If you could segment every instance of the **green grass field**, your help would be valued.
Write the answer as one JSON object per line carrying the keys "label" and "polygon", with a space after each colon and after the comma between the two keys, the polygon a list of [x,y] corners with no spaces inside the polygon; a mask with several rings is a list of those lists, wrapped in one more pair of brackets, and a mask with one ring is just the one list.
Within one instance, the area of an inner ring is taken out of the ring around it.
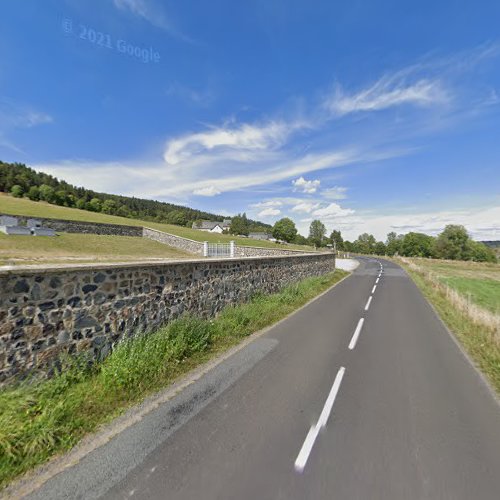
{"label": "green grass field", "polygon": [[[24,215],[34,217],[56,218],[70,220],[107,223],[138,226],[145,226],[197,241],[222,242],[228,242],[232,239],[239,246],[253,246],[271,248],[283,248],[283,246],[270,242],[229,235],[221,235],[197,230],[180,226],[165,224],[91,212],[84,210],[53,205],[43,202],[36,202],[22,198],[15,198],[4,193],[0,193],[0,214]],[[313,251],[312,247],[296,245],[285,245],[286,249]]]}
{"label": "green grass field", "polygon": [[494,313],[500,314],[500,281],[485,279],[478,279],[459,277],[444,277],[441,280],[456,291],[465,296],[470,297],[471,301],[484,308]]}
{"label": "green grass field", "polygon": [[83,263],[101,261],[112,262],[137,261],[167,259],[193,258],[193,255],[157,242],[143,238],[101,235],[61,233],[55,237],[40,237],[13,235],[6,235],[0,232],[0,265],[6,265],[72,263]]}
{"label": "green grass field", "polygon": [[494,313],[500,314],[500,264],[484,263],[480,263],[465,261],[446,261],[427,259],[410,259],[418,265],[429,271],[433,272],[441,282],[446,284],[465,297],[469,298],[474,303]]}

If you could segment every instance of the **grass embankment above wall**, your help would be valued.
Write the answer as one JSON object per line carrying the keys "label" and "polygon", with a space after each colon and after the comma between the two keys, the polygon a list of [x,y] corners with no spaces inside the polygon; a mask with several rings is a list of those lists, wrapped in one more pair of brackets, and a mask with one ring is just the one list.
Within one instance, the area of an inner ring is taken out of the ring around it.
{"label": "grass embankment above wall", "polygon": [[314,251],[313,247],[298,245],[282,245],[263,240],[258,240],[230,235],[217,234],[185,227],[110,215],[54,205],[43,202],[37,202],[22,198],[15,198],[4,193],[0,193],[0,214],[27,215],[25,216],[92,222],[148,227],[197,241],[222,242],[228,242],[232,240],[239,246],[250,246],[308,251]]}
{"label": "grass embankment above wall", "polygon": [[61,233],[54,237],[38,237],[15,235],[7,235],[0,233],[0,265],[51,264],[100,262],[151,261],[169,259],[193,258],[194,255],[152,240],[128,236],[117,236],[70,233]]}
{"label": "grass embankment above wall", "polygon": [[86,434],[95,430],[99,424],[109,421],[148,395],[165,387],[179,377],[201,363],[233,346],[249,335],[280,320],[345,277],[348,273],[338,270],[322,277],[308,278],[275,294],[255,296],[249,303],[224,309],[217,318],[210,320],[187,317],[176,321],[155,333],[130,339],[119,344],[108,358],[88,369],[82,362],[67,361],[61,374],[49,380],[21,384],[0,390],[0,488],[18,476],[55,455],[71,448]]}
{"label": "grass embankment above wall", "polygon": [[[402,258],[396,259],[408,272],[424,295],[433,305],[443,321],[459,340],[479,368],[487,377],[500,395],[500,317],[498,313],[498,283],[500,265],[453,261],[433,261],[426,259],[415,259]],[[490,289],[496,293],[495,297],[484,299]],[[467,277],[471,271],[476,278]],[[496,283],[492,288],[491,281]]]}

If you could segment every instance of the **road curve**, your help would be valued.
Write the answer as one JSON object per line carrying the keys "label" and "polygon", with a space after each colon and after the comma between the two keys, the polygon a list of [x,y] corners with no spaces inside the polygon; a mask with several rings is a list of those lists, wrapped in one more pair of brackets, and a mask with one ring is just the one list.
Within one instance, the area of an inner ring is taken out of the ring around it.
{"label": "road curve", "polygon": [[71,467],[67,468],[32,494],[30,498],[191,499],[455,499],[500,499],[500,406],[481,376],[477,373],[404,270],[390,262],[364,258],[352,276],[218,365],[195,383]]}

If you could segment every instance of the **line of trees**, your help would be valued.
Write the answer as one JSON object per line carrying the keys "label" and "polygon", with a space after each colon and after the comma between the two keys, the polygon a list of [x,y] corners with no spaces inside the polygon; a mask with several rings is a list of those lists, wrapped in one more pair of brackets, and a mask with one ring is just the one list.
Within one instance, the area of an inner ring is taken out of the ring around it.
{"label": "line of trees", "polygon": [[388,233],[386,242],[377,241],[373,235],[366,233],[360,234],[354,242],[342,241],[339,231],[337,236],[332,233],[332,238],[337,238],[337,248],[349,252],[367,254],[387,255],[391,256],[398,255],[409,257],[423,257],[456,260],[470,260],[480,262],[497,262],[496,253],[488,246],[483,243],[472,240],[464,226],[458,225],[447,225],[443,231],[436,237],[422,233],[412,232],[405,234]]}
{"label": "line of trees", "polygon": [[355,253],[393,256],[398,255],[410,257],[423,257],[456,260],[470,260],[480,262],[497,262],[495,251],[486,244],[472,240],[465,227],[458,225],[447,225],[443,231],[436,237],[422,233],[414,232],[399,235],[394,232],[389,233],[385,242],[376,240],[374,236],[368,233],[362,233],[354,242],[344,241],[340,230],[334,230],[327,238],[325,225],[319,220],[313,220],[310,225],[308,239],[298,233],[293,221],[286,217],[276,222],[273,228],[273,236],[279,240],[299,244],[321,247],[333,244],[338,250]]}
{"label": "line of trees", "polygon": [[[205,219],[222,222],[223,216],[173,204],[158,201],[96,192],[92,190],[75,186],[48,174],[36,171],[20,163],[5,163],[0,161],[0,191],[10,193],[15,197],[26,197],[33,201],[44,201],[52,204],[113,215],[190,227],[194,221]],[[252,230],[271,230],[271,226],[257,221],[246,219],[247,223]]]}

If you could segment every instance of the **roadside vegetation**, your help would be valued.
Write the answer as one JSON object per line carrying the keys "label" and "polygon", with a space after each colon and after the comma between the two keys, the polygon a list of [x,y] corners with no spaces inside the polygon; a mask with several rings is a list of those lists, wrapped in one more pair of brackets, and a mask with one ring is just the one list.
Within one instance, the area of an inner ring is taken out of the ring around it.
{"label": "roadside vegetation", "polygon": [[451,261],[441,261],[400,257],[397,260],[409,273],[426,298],[433,304],[442,320],[457,337],[480,369],[489,379],[493,387],[500,393],[500,264]]}
{"label": "roadside vegetation", "polygon": [[109,421],[152,393],[165,387],[194,367],[240,342],[249,335],[283,318],[345,277],[348,273],[338,270],[322,277],[309,278],[285,288],[279,293],[268,295],[257,295],[248,303],[224,309],[215,319],[207,320],[194,317],[184,317],[149,335],[139,335],[119,343],[103,362],[89,366],[84,359],[65,359],[59,374],[48,380],[31,381],[9,386],[0,391],[0,488],[18,476],[54,456],[69,449],[79,442],[84,435],[95,430],[101,424]]}
{"label": "roadside vegetation", "polygon": [[55,237],[30,237],[18,235],[7,235],[0,233],[0,265],[67,264],[107,262],[147,261],[170,259],[193,258],[193,255],[149,239],[135,237],[83,234],[62,233]]}

